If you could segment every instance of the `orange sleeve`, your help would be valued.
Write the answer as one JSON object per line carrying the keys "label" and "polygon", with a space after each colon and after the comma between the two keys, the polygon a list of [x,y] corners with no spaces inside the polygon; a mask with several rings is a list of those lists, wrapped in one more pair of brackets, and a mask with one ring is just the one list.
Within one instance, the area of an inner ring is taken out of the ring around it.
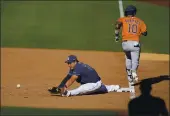
{"label": "orange sleeve", "polygon": [[123,18],[119,18],[117,21],[122,23],[123,22]]}
{"label": "orange sleeve", "polygon": [[142,21],[141,28],[141,33],[143,33],[147,31],[147,28],[145,23],[143,22]]}

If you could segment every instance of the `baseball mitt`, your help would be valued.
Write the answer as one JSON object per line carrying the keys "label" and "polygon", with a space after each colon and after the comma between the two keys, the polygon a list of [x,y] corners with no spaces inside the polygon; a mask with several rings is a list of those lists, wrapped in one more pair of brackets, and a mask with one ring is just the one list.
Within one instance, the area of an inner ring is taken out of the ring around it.
{"label": "baseball mitt", "polygon": [[48,91],[52,94],[60,94],[61,93],[61,89],[57,87],[51,87],[53,88],[49,88]]}

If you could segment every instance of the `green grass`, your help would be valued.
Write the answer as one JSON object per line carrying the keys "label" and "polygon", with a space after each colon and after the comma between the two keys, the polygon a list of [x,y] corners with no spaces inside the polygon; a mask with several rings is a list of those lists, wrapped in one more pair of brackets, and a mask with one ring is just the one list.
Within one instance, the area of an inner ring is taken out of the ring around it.
{"label": "green grass", "polygon": [[5,115],[49,115],[47,116],[52,115],[59,115],[59,116],[63,115],[67,116],[65,115],[71,115],[75,116],[80,115],[78,116],[83,115],[91,115],[104,116],[109,115],[113,116],[117,116],[117,113],[113,112],[115,111],[107,110],[84,110],[68,109],[56,109],[52,108],[54,109],[46,108],[47,109],[43,108],[37,108],[21,107],[2,107],[1,110],[1,114],[2,116]]}
{"label": "green grass", "polygon": [[[12,47],[35,48],[47,48],[68,49],[91,50],[116,51],[122,51],[121,43],[115,43],[114,40],[112,23],[119,17],[119,10],[117,1],[71,1],[73,2],[65,1],[30,1],[32,2],[24,1],[6,1],[2,3],[1,33],[2,47]],[[136,4],[137,8],[139,8],[138,16],[144,20],[148,26],[148,37],[142,37],[142,41],[143,45],[142,52],[148,52],[169,53],[169,15],[168,13],[169,9],[165,7],[161,7],[144,3],[139,3],[133,1],[129,2],[125,1],[123,5],[132,4]]]}
{"label": "green grass", "polygon": [[[33,47],[48,48],[81,49],[101,49],[108,50],[113,48],[112,24],[112,20],[119,16],[118,7],[113,7],[118,3],[112,2],[82,2],[78,1],[72,2],[59,2],[51,1],[49,2],[5,2],[3,11],[2,15],[2,46],[15,47]],[[116,13],[112,12],[116,10]]]}

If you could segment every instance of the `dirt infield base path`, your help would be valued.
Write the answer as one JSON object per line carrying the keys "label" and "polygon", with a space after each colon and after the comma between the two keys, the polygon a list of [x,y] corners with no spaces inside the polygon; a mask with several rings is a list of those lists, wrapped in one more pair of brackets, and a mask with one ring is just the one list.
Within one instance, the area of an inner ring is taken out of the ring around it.
{"label": "dirt infield base path", "polygon": [[[78,56],[79,60],[89,64],[95,68],[102,78],[102,81],[106,84],[118,84],[122,86],[127,87],[128,83],[126,77],[124,59],[124,54],[122,53],[105,52],[66,50],[35,49],[4,48],[1,48],[1,65],[2,69],[1,78],[1,102],[2,106],[21,106],[53,108],[90,109],[90,108],[97,109],[121,109],[126,110],[129,99],[129,93],[111,93],[99,95],[79,96],[66,98],[66,97],[51,96],[47,91],[47,88],[59,84],[62,78],[66,75],[68,71],[68,67],[64,62],[69,54],[74,54]],[[140,63],[139,72],[140,79],[148,78],[161,75],[169,75],[169,55],[146,54],[142,54]],[[152,94],[160,97],[165,100],[166,104],[169,110],[169,97],[168,82],[164,81],[157,84],[153,85],[153,89]],[[17,84],[22,84],[20,89],[15,88]],[[78,84],[74,84],[73,88],[79,85]],[[137,86],[137,93],[139,96],[139,91]]]}

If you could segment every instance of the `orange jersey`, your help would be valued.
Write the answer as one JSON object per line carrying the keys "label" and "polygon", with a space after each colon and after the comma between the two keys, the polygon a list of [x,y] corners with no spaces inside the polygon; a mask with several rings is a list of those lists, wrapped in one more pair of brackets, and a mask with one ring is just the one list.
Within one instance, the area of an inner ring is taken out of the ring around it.
{"label": "orange jersey", "polygon": [[122,24],[122,40],[126,40],[139,41],[141,33],[145,32],[147,31],[146,24],[140,19],[136,17],[121,17],[123,18],[119,18],[118,21],[119,22],[123,23]]}

